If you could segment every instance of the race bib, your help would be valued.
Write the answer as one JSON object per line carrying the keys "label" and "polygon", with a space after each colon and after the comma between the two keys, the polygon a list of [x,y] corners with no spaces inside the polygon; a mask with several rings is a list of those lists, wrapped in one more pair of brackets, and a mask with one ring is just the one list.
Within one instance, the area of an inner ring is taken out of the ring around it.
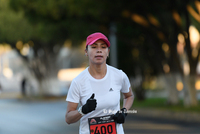
{"label": "race bib", "polygon": [[90,118],[88,120],[89,124],[90,134],[117,134],[116,131],[116,124],[114,120],[111,115],[107,115],[107,116],[96,117]]}

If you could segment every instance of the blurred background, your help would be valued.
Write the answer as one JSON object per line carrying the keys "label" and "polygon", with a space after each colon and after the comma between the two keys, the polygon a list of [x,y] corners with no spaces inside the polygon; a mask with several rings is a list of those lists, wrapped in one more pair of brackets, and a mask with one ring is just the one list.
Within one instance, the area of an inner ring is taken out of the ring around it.
{"label": "blurred background", "polygon": [[0,98],[3,104],[5,100],[15,98],[24,100],[29,102],[31,97],[35,100],[47,97],[55,98],[61,98],[64,102],[71,82],[74,77],[75,77],[89,65],[87,59],[84,55],[86,37],[93,32],[102,32],[108,37],[111,43],[111,50],[108,64],[123,70],[129,77],[135,96],[135,101],[132,108],[152,108],[179,111],[183,111],[199,113],[200,109],[200,52],[200,0],[148,0],[132,1],[128,0],[124,1],[116,0],[112,1],[70,0],[0,0]]}

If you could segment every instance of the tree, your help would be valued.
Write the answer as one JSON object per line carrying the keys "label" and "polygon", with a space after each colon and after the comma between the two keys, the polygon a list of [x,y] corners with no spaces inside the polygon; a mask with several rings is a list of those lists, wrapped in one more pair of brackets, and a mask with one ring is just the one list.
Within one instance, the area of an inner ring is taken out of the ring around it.
{"label": "tree", "polygon": [[[186,98],[184,99],[185,105],[189,106],[190,105],[197,105],[197,100],[194,85],[194,76],[197,73],[195,72],[198,60],[198,58],[192,57],[192,50],[189,39],[189,26],[192,24],[197,24],[197,28],[199,24],[190,22],[191,18],[188,12],[189,8],[195,9],[195,6],[191,7],[194,1],[186,1],[182,2],[177,0],[178,1],[141,1],[146,4],[139,3],[136,8],[132,8],[124,11],[124,16],[132,20],[140,25],[142,30],[141,33],[143,33],[142,37],[143,37],[141,41],[144,41],[146,38],[147,43],[141,43],[140,45],[145,45],[141,51],[139,45],[135,43],[132,44],[136,46],[135,48],[140,50],[139,52],[142,53],[140,57],[136,57],[137,62],[139,59],[141,65],[142,56],[143,56],[151,62],[146,66],[142,66],[145,67],[150,66],[155,72],[160,73],[164,72],[161,69],[163,65],[162,64],[168,68],[164,73],[168,73],[164,76],[170,76],[167,80],[169,82],[170,78],[172,81],[167,85],[172,85],[172,87],[169,87],[170,91],[169,100],[168,99],[169,103],[176,104],[178,103],[178,96],[176,88],[176,85],[174,77],[175,77],[174,73],[179,73],[183,78],[186,88],[185,94]],[[182,64],[182,60],[183,56],[177,54],[177,45],[176,45],[178,41],[177,37],[180,33],[184,36],[186,47],[187,55],[190,68],[190,74],[184,74],[184,69]],[[148,50],[149,51],[155,52],[148,55]],[[166,52],[162,54],[162,48]],[[195,1],[195,4],[198,5],[198,1]],[[146,48],[153,49],[149,50]],[[175,96],[171,98],[170,96]],[[141,11],[137,9],[143,10]]]}
{"label": "tree", "polygon": [[[198,17],[194,19],[188,12],[192,13],[191,9],[198,14],[198,8],[194,5],[198,5],[198,1],[188,0],[183,1],[179,0],[166,0],[160,1],[156,0],[148,1],[150,0],[134,1],[122,1],[118,0],[112,1],[69,0],[53,0],[49,1],[31,0],[10,0],[11,7],[16,11],[22,11],[32,25],[40,27],[39,32],[31,39],[38,44],[34,49],[44,47],[45,50],[52,49],[55,44],[62,42],[67,39],[71,39],[73,46],[79,44],[80,41],[84,40],[87,35],[93,32],[100,31],[108,35],[110,24],[115,23],[117,27],[118,47],[123,51],[119,51],[119,61],[120,65],[119,67],[124,69],[124,71],[130,75],[135,75],[139,67],[141,70],[140,72],[142,76],[151,75],[166,74],[167,82],[174,77],[176,73],[180,74],[187,81],[196,74],[195,70],[197,64],[198,58],[195,59],[191,56],[192,52],[189,39],[189,31],[188,31],[190,24],[196,25],[198,29],[199,24]],[[178,41],[177,36],[181,33],[183,36],[185,41],[188,60],[191,70],[189,75],[184,75],[184,72],[181,58],[177,53],[177,43]],[[194,87],[187,87],[186,94],[190,99],[186,102],[189,105],[197,105],[196,100]],[[177,91],[173,80],[169,85],[173,87],[169,87],[170,93],[176,95],[171,98],[169,96],[169,103],[175,104],[178,103]]]}
{"label": "tree", "polygon": [[21,39],[24,40],[28,41],[33,35],[33,29],[31,25],[29,23],[23,16],[23,12],[20,12],[16,13],[13,11],[11,9],[8,4],[9,1],[1,0],[0,1],[0,11],[1,9],[0,16],[1,21],[0,24],[0,42],[15,43],[16,41]]}

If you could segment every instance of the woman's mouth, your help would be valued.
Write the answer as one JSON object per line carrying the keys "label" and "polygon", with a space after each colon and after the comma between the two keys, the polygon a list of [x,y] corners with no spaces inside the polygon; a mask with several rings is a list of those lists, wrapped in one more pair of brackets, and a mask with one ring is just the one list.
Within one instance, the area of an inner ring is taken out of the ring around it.
{"label": "woman's mouth", "polygon": [[94,57],[98,59],[104,58],[102,57],[104,56],[99,55]]}

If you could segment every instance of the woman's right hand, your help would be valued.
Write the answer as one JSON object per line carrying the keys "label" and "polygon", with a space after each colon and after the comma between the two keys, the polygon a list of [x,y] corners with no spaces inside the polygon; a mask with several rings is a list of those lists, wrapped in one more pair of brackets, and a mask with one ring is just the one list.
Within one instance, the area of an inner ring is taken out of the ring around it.
{"label": "woman's right hand", "polygon": [[91,97],[87,100],[86,104],[82,106],[82,113],[86,114],[90,112],[95,110],[97,105],[96,99],[94,99],[95,94],[93,93]]}

